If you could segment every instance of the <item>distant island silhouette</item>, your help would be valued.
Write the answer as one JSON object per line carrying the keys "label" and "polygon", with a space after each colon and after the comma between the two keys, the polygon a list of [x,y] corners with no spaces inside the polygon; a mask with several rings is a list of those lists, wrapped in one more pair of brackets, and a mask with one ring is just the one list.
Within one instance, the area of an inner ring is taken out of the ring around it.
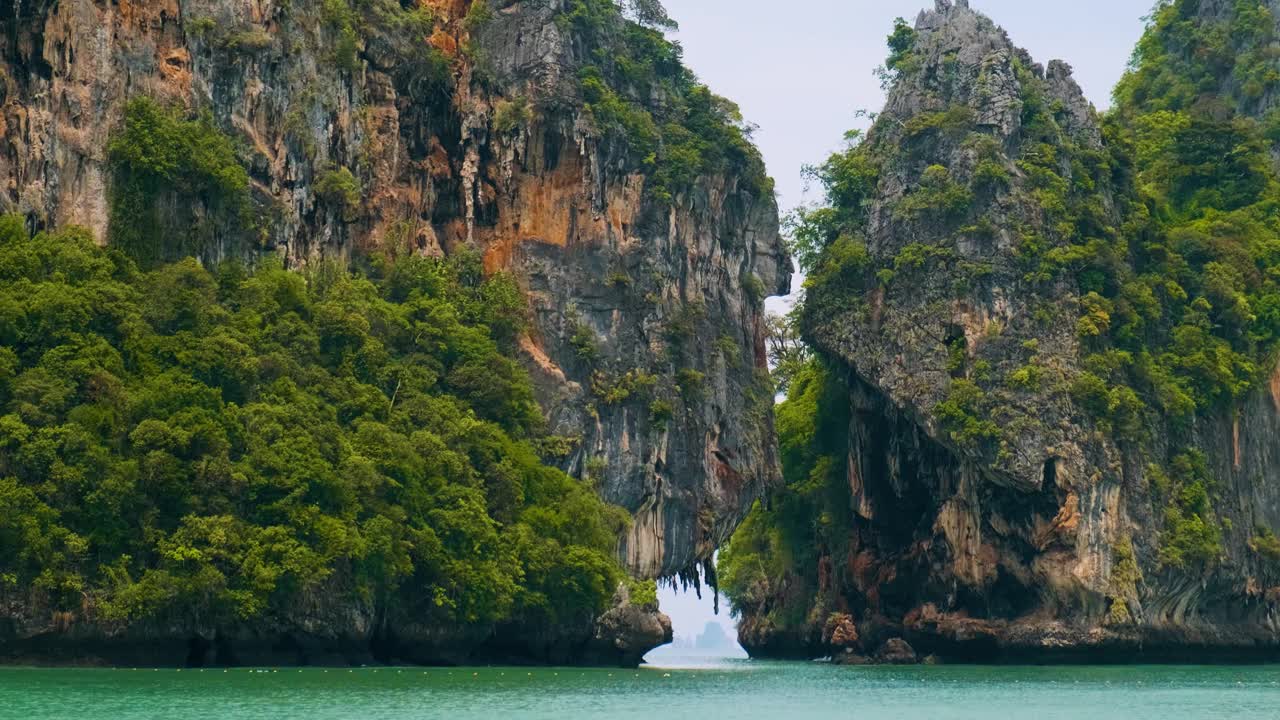
{"label": "distant island silhouette", "polygon": [[721,623],[714,621],[708,621],[701,632],[695,636],[685,635],[676,635],[673,642],[651,651],[647,657],[700,656],[724,657],[729,656],[745,656],[745,652],[733,637],[729,634]]}

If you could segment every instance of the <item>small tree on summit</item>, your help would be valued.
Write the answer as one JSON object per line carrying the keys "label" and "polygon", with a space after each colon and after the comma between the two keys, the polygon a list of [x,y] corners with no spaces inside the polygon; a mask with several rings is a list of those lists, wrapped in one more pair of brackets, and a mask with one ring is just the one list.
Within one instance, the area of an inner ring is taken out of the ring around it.
{"label": "small tree on summit", "polygon": [[627,0],[626,5],[627,9],[637,22],[646,26],[668,30],[678,30],[678,23],[670,17],[660,0]]}

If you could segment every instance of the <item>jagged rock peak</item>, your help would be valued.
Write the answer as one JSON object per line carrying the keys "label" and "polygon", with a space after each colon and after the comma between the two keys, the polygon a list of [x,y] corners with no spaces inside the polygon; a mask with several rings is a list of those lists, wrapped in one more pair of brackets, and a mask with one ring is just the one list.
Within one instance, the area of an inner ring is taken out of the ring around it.
{"label": "jagged rock peak", "polygon": [[885,112],[900,119],[953,103],[967,103],[978,117],[979,125],[993,129],[1006,138],[1019,130],[1023,88],[1014,69],[1015,62],[1026,73],[1046,83],[1048,100],[1060,102],[1066,112],[1065,130],[1077,140],[1096,148],[1101,141],[1095,110],[1072,75],[1072,67],[1062,60],[1050,60],[1047,67],[1036,62],[1026,50],[1015,45],[1005,30],[985,15],[970,8],[966,1],[937,0],[934,10],[921,12],[916,21],[912,54],[919,60],[918,73],[900,72],[890,92]]}
{"label": "jagged rock peak", "polygon": [[[1028,234],[1051,246],[1070,246],[1079,234],[1045,208],[1038,184],[1047,174],[1092,188],[1089,203],[1101,228],[1117,226],[1111,179],[1093,160],[1104,150],[1099,120],[1063,61],[1039,65],[993,21],[967,7],[942,3],[937,11],[922,13],[908,42],[900,42],[888,64],[894,76],[884,111],[869,134],[863,152],[878,174],[862,220],[850,232],[862,239],[874,265],[888,269],[859,286],[863,295],[850,305],[842,290],[812,288],[809,298],[810,337],[819,349],[841,356],[857,374],[911,416],[923,419],[928,434],[949,446],[952,436],[933,416],[934,409],[953,395],[954,378],[947,349],[963,346],[980,369],[978,377],[1017,371],[1020,356],[1004,347],[1021,334],[1058,358],[1075,358],[1078,348],[1071,323],[1036,324],[1020,264]],[[1062,452],[1073,439],[1060,429],[1071,410],[1058,399],[1026,409],[1010,396],[1004,422],[1021,428],[1003,439],[999,451],[970,455],[972,448],[951,447],[992,481],[1029,489],[1042,488],[1049,464],[1079,476],[1085,474],[1083,452]],[[1060,306],[1074,304],[1075,294],[1065,285],[1047,291]],[[934,265],[917,252],[959,261]],[[1079,203],[1085,200],[1063,194],[1062,203]],[[961,392],[973,380],[961,377]]]}
{"label": "jagged rock peak", "polygon": [[1049,62],[1045,77],[1050,96],[1062,101],[1066,113],[1062,123],[1066,131],[1079,139],[1084,135],[1090,147],[1100,147],[1102,140],[1096,110],[1074,78],[1072,67],[1064,61],[1055,59]]}
{"label": "jagged rock peak", "polygon": [[955,22],[963,27],[976,27],[985,30],[997,30],[1002,36],[1004,33],[991,20],[981,13],[972,9],[966,0],[935,0],[935,7],[932,11],[922,10],[917,18],[916,27],[917,31],[935,29]]}

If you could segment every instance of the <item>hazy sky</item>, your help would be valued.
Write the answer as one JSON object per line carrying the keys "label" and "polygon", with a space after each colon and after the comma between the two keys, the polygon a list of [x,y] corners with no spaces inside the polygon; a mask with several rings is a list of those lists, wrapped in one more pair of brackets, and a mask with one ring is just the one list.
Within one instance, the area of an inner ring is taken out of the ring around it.
{"label": "hazy sky", "polygon": [[[885,40],[897,16],[913,22],[921,7],[933,5],[929,0],[664,0],[670,15],[680,23],[680,30],[672,36],[684,46],[686,63],[717,93],[739,103],[747,120],[760,126],[755,138],[775,179],[784,210],[801,201],[801,165],[819,162],[840,145],[844,131],[864,124],[853,116],[858,109],[879,110],[884,98],[872,70],[887,56]],[[1149,12],[1155,0],[1075,0],[1069,3],[1040,0],[971,0],[972,7],[990,16],[1040,63],[1059,58],[1071,64],[1086,95],[1101,110],[1109,105],[1111,90],[1125,68],[1143,26],[1142,17]]]}
{"label": "hazy sky", "polygon": [[[664,0],[670,15],[680,23],[680,31],[671,36],[683,45],[686,62],[713,91],[739,103],[747,120],[760,126],[755,139],[776,182],[782,210],[819,199],[816,188],[804,196],[801,166],[821,162],[829,152],[839,147],[845,130],[866,125],[853,116],[858,109],[878,111],[884,98],[873,72],[886,56],[885,39],[899,15],[912,23],[920,9],[933,4],[928,0]],[[1109,106],[1111,89],[1122,74],[1154,0],[1075,0],[1071,2],[1048,2],[1044,0],[971,0],[971,5],[1003,26],[1017,45],[1027,48],[1038,63],[1060,58],[1071,64],[1086,95],[1100,110]],[[723,601],[719,618],[712,615],[710,596],[702,602],[664,590],[660,594],[663,610],[672,616],[677,635],[696,636],[708,621],[717,620],[736,638]]]}

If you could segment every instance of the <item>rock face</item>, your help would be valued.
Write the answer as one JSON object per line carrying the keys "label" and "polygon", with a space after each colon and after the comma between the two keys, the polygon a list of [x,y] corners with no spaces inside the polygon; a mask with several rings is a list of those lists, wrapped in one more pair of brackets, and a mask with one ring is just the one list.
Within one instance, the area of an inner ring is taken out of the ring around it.
{"label": "rock face", "polygon": [[876,661],[885,664],[913,664],[917,663],[917,657],[910,645],[900,638],[892,638],[883,644],[876,654]]}
{"label": "rock face", "polygon": [[[572,474],[595,477],[604,497],[636,515],[621,554],[634,574],[669,577],[707,559],[777,474],[761,321],[763,296],[787,292],[791,264],[780,242],[776,205],[770,193],[753,192],[738,174],[702,175],[667,201],[653,198],[646,178],[591,126],[579,92],[578,72],[596,50],[565,18],[574,4],[566,0],[493,2],[481,22],[465,0],[424,0],[428,31],[368,17],[342,59],[343,25],[321,1],[171,0],[147,3],[58,0],[13,5],[0,46],[1,210],[25,213],[34,226],[85,225],[105,242],[109,234],[111,177],[106,150],[129,98],[146,96],[205,112],[240,144],[250,171],[260,224],[243,238],[223,233],[205,253],[208,260],[277,251],[293,266],[378,252],[449,253],[471,248],[483,254],[486,270],[512,272],[527,291],[534,327],[522,344],[553,432],[570,441],[562,463]],[[361,185],[361,201],[352,208],[326,199],[318,181],[330,168],[350,168]],[[494,122],[500,113],[528,103],[522,122]],[[639,378],[642,391],[624,392]]]}
{"label": "rock face", "polygon": [[[520,343],[566,471],[596,483],[603,497],[635,515],[619,554],[632,575],[651,578],[690,573],[725,540],[753,503],[778,477],[763,333],[763,298],[788,291],[790,260],[780,241],[775,199],[738,171],[703,172],[664,196],[651,191],[651,173],[631,162],[585,108],[579,74],[591,59],[614,53],[626,30],[612,3],[586,3],[608,9],[600,37],[589,37],[568,16],[586,6],[575,0],[500,0],[476,7],[468,0],[362,4],[356,17],[349,4],[306,0],[165,0],[157,2],[37,0],[9,4],[0,40],[0,211],[23,213],[34,228],[83,224],[104,243],[111,237],[113,177],[107,153],[130,99],[144,96],[206,116],[236,142],[251,179],[256,221],[239,232],[219,233],[203,251],[205,261],[278,253],[294,268],[329,259],[357,263],[371,254],[479,252],[487,272],[511,272],[525,291],[531,311],[530,330]],[[525,656],[563,662],[589,657],[634,660],[671,634],[666,618],[629,609],[611,613],[538,651],[518,637]],[[175,197],[169,204],[170,231],[198,225],[213,213],[203,203]],[[54,638],[54,648],[95,642],[98,631],[50,628],[10,628],[11,634]],[[359,202],[343,202],[324,186],[326,174],[348,170],[359,186]],[[363,632],[359,609],[328,608],[315,619],[318,629],[330,612],[352,615],[338,626]],[[447,648],[428,636],[437,630],[407,628],[405,646]],[[172,628],[138,629],[140,647],[175,637]],[[635,102],[650,108],[666,101],[656,90],[630,89]],[[235,645],[278,658],[271,641],[242,638]],[[345,641],[323,634],[319,655],[334,657]],[[200,658],[219,651],[213,644],[189,650]],[[582,650],[602,641],[612,650]]]}
{"label": "rock face", "polygon": [[586,658],[597,664],[616,664],[622,666],[636,666],[650,649],[673,642],[672,624],[667,616],[657,612],[657,605],[641,606],[633,604],[626,585],[622,583],[614,600],[614,606],[597,619],[592,634],[592,640],[586,652]]}
{"label": "rock face", "polygon": [[[846,377],[849,391],[846,477],[853,517],[847,552],[818,559],[819,599],[796,599],[780,584],[777,602],[812,605],[802,630],[779,628],[748,608],[742,641],[753,654],[827,654],[838,649],[818,634],[827,611],[855,616],[864,652],[899,634],[923,654],[963,660],[1239,660],[1280,656],[1280,572],[1256,543],[1257,529],[1279,527],[1280,374],[1224,409],[1203,413],[1179,430],[1161,418],[1139,442],[1101,425],[1079,405],[1071,387],[1087,369],[1081,317],[1089,315],[1085,269],[1046,275],[1026,261],[1097,238],[1122,237],[1135,206],[1132,179],[1101,131],[1101,122],[1060,60],[1040,67],[995,25],[962,2],[939,1],[936,10],[921,14],[900,60],[890,97],[864,144],[879,161],[871,190],[852,203],[868,258],[813,283],[803,313],[804,334]],[[1220,552],[1203,567],[1161,560],[1167,521],[1158,488],[1167,481],[1158,462],[1189,448],[1203,452],[1222,532]],[[1230,13],[1231,2],[1201,2],[1201,14]],[[1264,111],[1256,97],[1240,107],[1261,117]],[[886,662],[908,657],[885,643]]]}

